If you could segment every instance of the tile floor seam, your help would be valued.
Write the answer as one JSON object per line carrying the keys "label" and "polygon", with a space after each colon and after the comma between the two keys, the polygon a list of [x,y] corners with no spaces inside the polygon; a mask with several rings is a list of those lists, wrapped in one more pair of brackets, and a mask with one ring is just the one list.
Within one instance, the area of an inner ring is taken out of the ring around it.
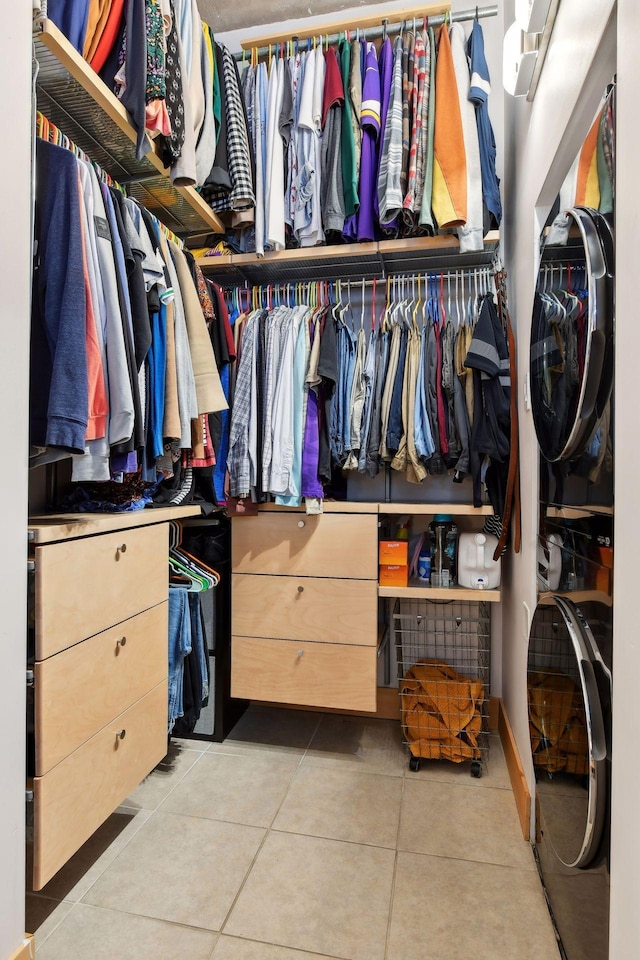
{"label": "tile floor seam", "polygon": [[[88,895],[95,885],[102,877],[105,872],[117,862],[122,854],[126,849],[133,838],[145,824],[149,823],[151,819],[156,813],[156,811],[143,810],[144,813],[149,814],[137,827],[130,836],[116,855],[94,879],[89,886],[84,892],[82,896],[75,902],[80,903],[85,903],[85,897]],[[137,815],[134,815],[133,822],[137,819]]]}
{"label": "tile floor seam", "polygon": [[221,936],[229,919],[254,867],[258,857],[264,846],[267,838],[270,832],[270,828],[260,828],[264,830],[264,835],[253,857],[240,886],[236,893],[220,927],[218,932]]}
{"label": "tile floor seam", "polygon": [[[193,924],[167,919],[162,917],[152,916],[145,914],[135,913],[113,906],[106,907],[98,904],[79,902],[73,906],[81,906],[107,913],[117,913],[121,915],[155,923],[159,923],[187,931],[195,931],[219,937],[219,931],[213,930]],[[70,915],[72,911],[71,911],[62,919],[61,924]]]}
{"label": "tile floor seam", "polygon": [[533,875],[538,876],[532,856],[533,869],[529,869],[525,867],[513,864],[496,863],[495,861],[479,860],[475,860],[464,857],[452,856],[446,856],[434,853],[427,853],[408,850],[396,850],[397,854],[409,855],[411,856],[431,858],[436,860],[453,861],[457,863],[466,863],[476,865],[485,865],[504,870],[516,871],[527,876]]}
{"label": "tile floor seam", "polygon": [[397,848],[392,845],[385,845],[378,843],[373,843],[362,840],[351,840],[340,837],[331,836],[315,833],[302,833],[298,830],[288,830],[281,828],[269,828],[270,832],[292,836],[297,836],[308,837],[312,839],[325,840],[340,843],[348,843],[369,848],[391,851],[395,852]]}
{"label": "tile floor seam", "polygon": [[281,801],[270,822],[266,829],[270,831],[285,802],[293,784],[302,766],[302,761],[304,754],[299,759],[299,761],[293,772]]}
{"label": "tile floor seam", "polygon": [[205,755],[205,751],[190,751],[198,754],[196,759],[169,791],[165,797],[160,802],[155,809],[157,811],[165,803],[175,790],[182,782],[187,775],[192,772],[198,763]]}
{"label": "tile floor seam", "polygon": [[318,721],[304,750],[300,758],[300,766],[306,757],[313,742],[319,730],[323,720],[327,715],[323,713],[319,713],[319,717]]}
{"label": "tile floor seam", "polygon": [[[62,924],[73,911],[80,901],[73,902],[71,907],[47,934],[43,939],[37,937],[37,931],[34,932],[34,936],[38,939],[38,948],[43,945]],[[59,901],[58,904],[65,903],[69,903],[69,901]]]}
{"label": "tile floor seam", "polygon": [[376,849],[388,852],[391,851],[397,852],[396,847],[386,846],[382,846],[379,844],[367,843],[361,840],[352,840],[340,838],[321,836],[315,834],[301,833],[298,831],[290,831],[274,828],[269,828],[267,832],[288,837],[300,837],[326,841],[327,842],[339,844],[348,844],[369,849]]}
{"label": "tile floor seam", "polygon": [[402,817],[403,801],[405,789],[406,777],[406,768],[402,778],[402,785],[395,846],[394,868],[393,873],[386,935],[385,946],[384,960],[387,960],[390,943],[391,929],[395,893],[398,858],[398,842],[399,844]]}
{"label": "tile floor seam", "polygon": [[[277,948],[284,949],[292,953],[298,953],[306,957],[320,957],[324,960],[345,960],[343,958],[333,954],[320,953],[318,951],[284,945],[265,940],[255,940],[254,938],[242,937],[236,935],[224,934],[220,934],[220,937],[224,936],[229,940],[237,940],[252,944],[272,946]],[[212,960],[213,956],[218,945],[216,942],[212,955],[208,960]]]}
{"label": "tile floor seam", "polygon": [[388,960],[392,923],[395,894],[397,873],[398,861],[398,852],[396,848],[394,860],[394,865],[391,888],[385,941],[384,960]]}

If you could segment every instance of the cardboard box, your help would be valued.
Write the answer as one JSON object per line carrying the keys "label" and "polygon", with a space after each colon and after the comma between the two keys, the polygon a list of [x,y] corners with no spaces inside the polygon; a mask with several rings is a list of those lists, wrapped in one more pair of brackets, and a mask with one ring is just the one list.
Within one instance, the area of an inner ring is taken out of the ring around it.
{"label": "cardboard box", "polygon": [[408,587],[408,564],[382,564],[379,570],[379,583],[382,586],[395,587]]}
{"label": "cardboard box", "polygon": [[407,565],[408,561],[408,542],[403,540],[392,541],[384,540],[379,542],[379,563],[382,565]]}

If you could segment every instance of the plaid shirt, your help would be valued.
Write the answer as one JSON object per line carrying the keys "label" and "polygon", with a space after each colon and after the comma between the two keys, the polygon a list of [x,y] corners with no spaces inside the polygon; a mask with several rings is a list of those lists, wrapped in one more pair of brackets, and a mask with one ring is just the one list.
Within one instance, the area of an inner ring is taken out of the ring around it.
{"label": "plaid shirt", "polygon": [[238,364],[230,425],[229,446],[227,464],[230,480],[230,493],[232,497],[244,498],[250,495],[250,466],[249,429],[252,413],[252,385],[255,379],[255,366],[257,339],[261,311],[256,311],[247,318],[242,335],[240,360]]}
{"label": "plaid shirt", "polygon": [[402,105],[402,38],[397,36],[394,46],[394,63],[391,93],[387,115],[378,186],[379,213],[380,221],[382,227],[394,219],[402,207],[403,197],[401,185],[403,120]]}
{"label": "plaid shirt", "polygon": [[[418,195],[422,199],[424,146],[422,131],[425,79],[425,46],[423,36],[418,33],[415,39],[414,74],[414,92],[412,104],[412,132],[410,145],[408,186],[403,205],[405,222],[411,226],[415,223],[414,214]],[[422,180],[420,185],[418,180],[419,174]]]}
{"label": "plaid shirt", "polygon": [[227,129],[227,152],[229,176],[231,181],[231,192],[221,187],[208,194],[210,205],[216,211],[232,210],[236,211],[247,210],[255,207],[255,194],[252,174],[249,138],[236,64],[230,52],[225,46],[221,46],[223,62],[223,80],[225,91],[225,109]]}

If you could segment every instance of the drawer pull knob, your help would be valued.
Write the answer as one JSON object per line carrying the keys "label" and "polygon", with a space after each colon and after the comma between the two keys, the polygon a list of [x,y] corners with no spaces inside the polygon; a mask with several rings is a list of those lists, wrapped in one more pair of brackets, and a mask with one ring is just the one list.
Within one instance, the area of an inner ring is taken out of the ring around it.
{"label": "drawer pull knob", "polygon": [[125,553],[127,549],[127,547],[126,543],[124,543],[116,549],[116,560],[120,560],[120,555]]}
{"label": "drawer pull knob", "polygon": [[124,739],[126,735],[126,729],[122,729],[116,732],[116,740],[119,741],[125,740]]}
{"label": "drawer pull knob", "polygon": [[305,521],[303,520],[299,520],[298,523],[298,527],[300,528],[304,528],[305,524]]}
{"label": "drawer pull knob", "polygon": [[300,658],[304,655],[304,651],[302,650],[298,650],[297,653],[297,657]]}
{"label": "drawer pull knob", "polygon": [[125,636],[118,638],[116,641],[116,655],[119,654],[121,647],[125,647],[127,640],[126,636]]}
{"label": "drawer pull knob", "polygon": [[304,592],[304,586],[300,585],[297,588],[298,593],[300,593],[300,594]]}

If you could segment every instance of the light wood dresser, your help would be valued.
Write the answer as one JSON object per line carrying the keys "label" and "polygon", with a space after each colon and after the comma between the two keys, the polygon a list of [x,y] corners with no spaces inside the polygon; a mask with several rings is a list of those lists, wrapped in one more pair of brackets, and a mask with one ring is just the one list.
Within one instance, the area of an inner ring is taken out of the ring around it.
{"label": "light wood dresser", "polygon": [[200,513],[197,507],[148,509],[133,513],[109,515],[68,515],[35,519],[29,525],[30,567],[33,574],[31,589],[31,638],[33,697],[32,797],[33,801],[33,889],[40,890],[165,755],[167,747],[168,601],[168,520]]}
{"label": "light wood dresser", "polygon": [[377,505],[325,503],[322,516],[307,516],[305,511],[268,505],[255,517],[243,517],[232,520],[232,649],[231,694],[235,697],[297,705],[376,712],[378,533]]}

